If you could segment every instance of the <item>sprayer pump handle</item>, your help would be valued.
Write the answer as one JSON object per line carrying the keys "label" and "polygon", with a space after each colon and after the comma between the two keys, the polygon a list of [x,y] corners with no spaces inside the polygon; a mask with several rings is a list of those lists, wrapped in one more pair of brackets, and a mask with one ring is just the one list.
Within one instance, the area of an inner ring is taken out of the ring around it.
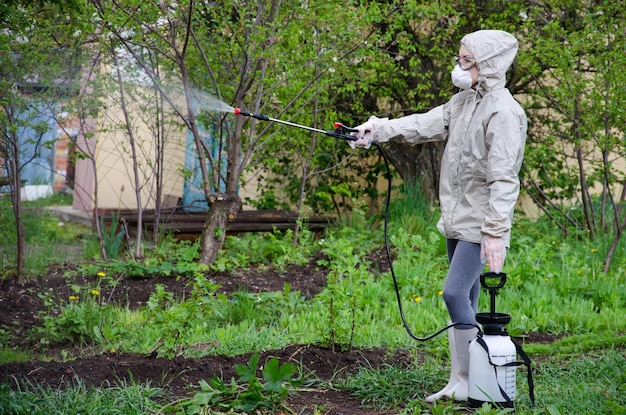
{"label": "sprayer pump handle", "polygon": [[[501,272],[500,273],[490,272],[486,272],[480,275],[480,281],[483,288],[490,289],[497,289],[501,288],[505,285],[506,279],[506,274]],[[500,279],[495,285],[491,285],[487,283],[487,279]]]}

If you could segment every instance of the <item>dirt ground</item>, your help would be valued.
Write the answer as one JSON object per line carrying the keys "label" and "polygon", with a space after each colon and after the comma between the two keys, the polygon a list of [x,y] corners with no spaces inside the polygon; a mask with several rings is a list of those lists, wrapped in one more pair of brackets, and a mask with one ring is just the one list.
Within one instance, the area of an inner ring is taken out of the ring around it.
{"label": "dirt ground", "polygon": [[[57,388],[79,379],[90,387],[104,387],[117,384],[121,380],[132,380],[136,382],[149,382],[153,386],[163,387],[175,397],[193,395],[202,379],[206,380],[216,375],[225,380],[237,377],[234,366],[248,362],[250,354],[235,356],[212,356],[194,359],[178,357],[173,359],[159,358],[153,355],[117,354],[113,353],[99,354],[84,348],[76,349],[60,346],[47,350],[47,356],[58,356],[49,361],[44,360],[0,365],[0,382],[14,383],[18,380]],[[39,323],[39,312],[47,309],[37,294],[45,291],[65,299],[72,293],[64,274],[72,265],[60,265],[50,268],[46,275],[18,286],[6,279],[0,287],[0,328],[13,332],[20,347],[33,347],[19,344],[26,336],[28,330]],[[264,351],[260,355],[260,363],[276,355],[280,363],[291,362],[302,366],[315,377],[322,380],[336,379],[338,371],[345,377],[367,364],[373,366],[392,361],[396,365],[408,364],[414,359],[406,352],[398,352],[391,356],[383,349],[341,351],[307,345],[293,344],[281,350]],[[227,294],[243,288],[251,293],[283,290],[285,282],[308,297],[315,296],[326,284],[326,273],[317,269],[314,258],[310,264],[292,267],[283,273],[267,270],[243,270],[234,275],[230,274],[212,273],[209,278],[221,286],[219,291]],[[343,391],[327,390],[309,390],[289,395],[288,406],[298,414],[313,414],[314,409],[325,408],[325,415],[392,414],[398,411],[378,411],[361,406],[360,400]],[[157,283],[164,285],[169,292],[180,295],[185,293],[187,281],[171,278],[128,279],[113,290],[102,286],[100,296],[128,305],[132,308],[145,304]],[[73,358],[65,360],[61,359],[61,350]],[[90,284],[90,277],[78,283]]]}

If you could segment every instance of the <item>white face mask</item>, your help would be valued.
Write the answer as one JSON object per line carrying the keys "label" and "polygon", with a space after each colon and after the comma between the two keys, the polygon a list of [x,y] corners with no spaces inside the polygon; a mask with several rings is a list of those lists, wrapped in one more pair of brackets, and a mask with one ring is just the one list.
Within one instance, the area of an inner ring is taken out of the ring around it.
{"label": "white face mask", "polygon": [[451,79],[454,85],[461,89],[465,90],[471,88],[473,83],[472,76],[469,70],[464,70],[457,65],[456,64],[454,69],[451,73]]}

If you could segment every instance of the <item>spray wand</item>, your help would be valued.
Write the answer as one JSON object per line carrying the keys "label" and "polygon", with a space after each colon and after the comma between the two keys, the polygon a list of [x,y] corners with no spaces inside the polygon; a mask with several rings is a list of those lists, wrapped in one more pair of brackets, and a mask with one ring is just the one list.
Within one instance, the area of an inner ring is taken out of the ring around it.
{"label": "spray wand", "polygon": [[269,121],[314,132],[325,134],[325,135],[349,141],[356,141],[357,137],[349,134],[352,132],[358,132],[357,129],[348,127],[339,122],[335,122],[334,125],[335,130],[323,130],[302,125],[269,117],[263,114],[254,113],[235,107],[233,111],[235,115],[240,115],[250,117],[264,121]]}

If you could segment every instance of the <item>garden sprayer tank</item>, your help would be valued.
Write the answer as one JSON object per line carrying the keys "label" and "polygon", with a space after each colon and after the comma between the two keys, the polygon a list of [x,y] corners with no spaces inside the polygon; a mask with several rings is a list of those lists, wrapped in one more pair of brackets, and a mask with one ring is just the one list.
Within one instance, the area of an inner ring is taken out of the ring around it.
{"label": "garden sprayer tank", "polygon": [[[506,274],[489,272],[480,275],[481,286],[490,291],[490,312],[480,312],[476,314],[476,320],[483,328],[483,332],[479,332],[476,338],[471,341],[469,348],[470,357],[468,402],[470,407],[475,408],[481,407],[485,402],[491,403],[503,408],[514,408],[514,401],[516,397],[516,366],[527,364],[529,371],[529,387],[531,398],[531,404],[534,404],[534,398],[529,359],[517,344],[513,342],[504,326],[510,322],[511,315],[503,313],[495,313],[495,298],[498,289],[505,285],[506,279]],[[524,358],[524,362],[516,362],[517,352]],[[487,283],[487,279],[492,280],[499,279],[495,285]]]}

